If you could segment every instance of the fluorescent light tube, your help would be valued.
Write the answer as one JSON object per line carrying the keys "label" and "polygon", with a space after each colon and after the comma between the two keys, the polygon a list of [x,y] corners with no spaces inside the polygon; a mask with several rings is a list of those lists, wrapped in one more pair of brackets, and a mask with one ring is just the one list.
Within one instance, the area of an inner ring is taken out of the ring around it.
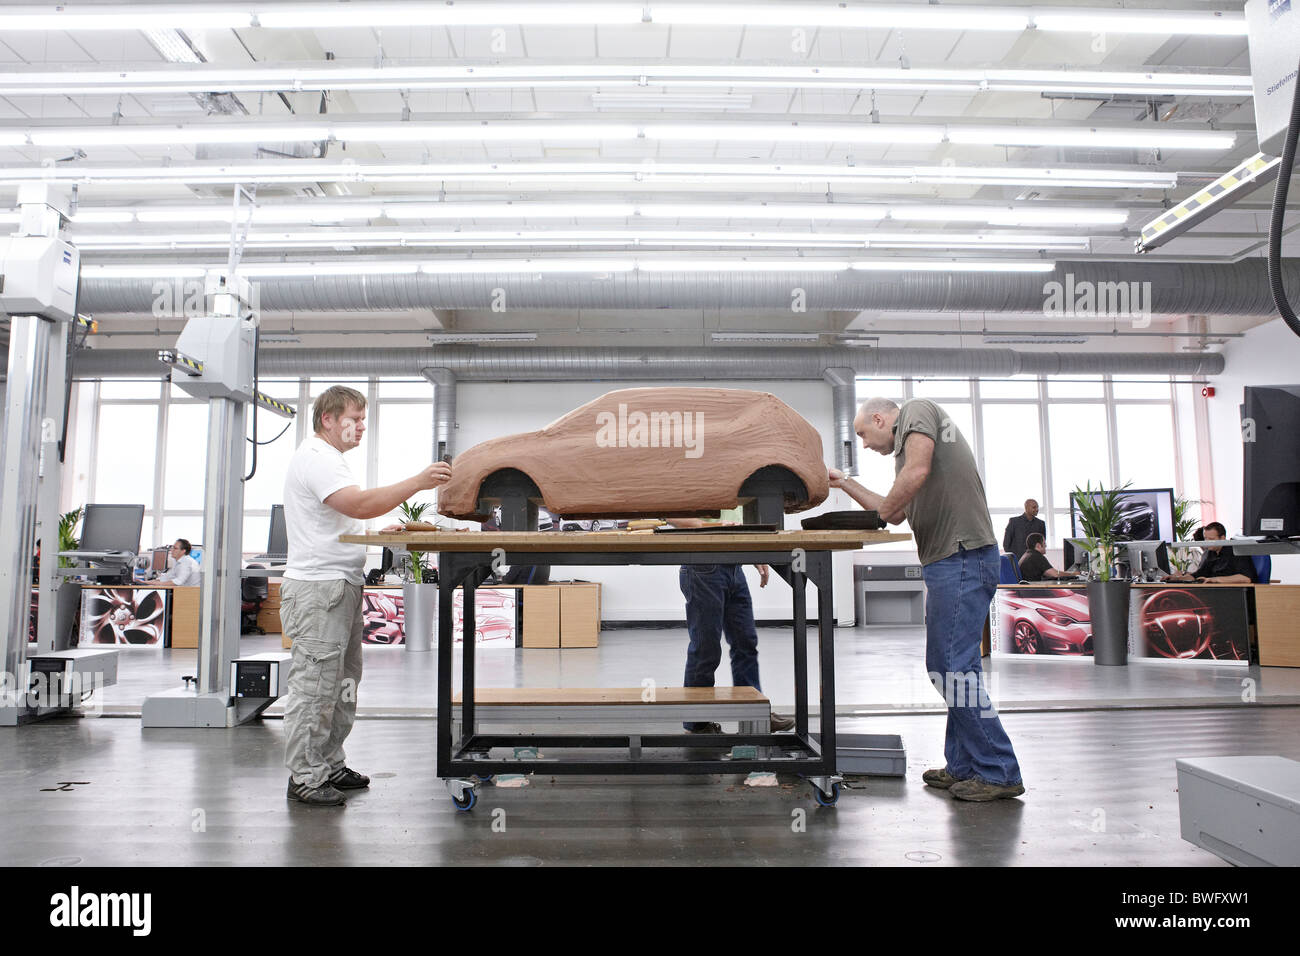
{"label": "fluorescent light tube", "polygon": [[152,263],[143,265],[113,264],[81,264],[80,274],[83,279],[155,278],[160,277],[191,278],[203,278],[208,267],[184,265],[172,263]]}
{"label": "fluorescent light tube", "polygon": [[515,273],[630,272],[637,266],[631,260],[575,259],[545,259],[489,260],[436,260],[423,262],[419,271],[429,274]]}
{"label": "fluorescent light tube", "polygon": [[984,261],[964,260],[947,262],[931,260],[880,259],[851,262],[851,268],[856,271],[952,271],[975,272],[1049,272],[1054,270],[1056,263],[1048,261],[1025,261],[1003,260]]}
{"label": "fluorescent light tube", "polygon": [[1035,27],[1039,30],[1055,32],[1071,32],[1170,35],[1247,36],[1245,18],[1240,11],[1131,10],[1094,8],[1072,9],[1063,8],[1035,11],[1032,18]]}
{"label": "fluorescent light tube", "polygon": [[945,6],[939,9],[916,5],[886,5],[874,4],[849,7],[831,4],[777,4],[655,3],[648,3],[653,23],[680,26],[695,25],[739,27],[788,26],[863,28],[883,30],[903,28],[1017,32],[1025,30],[1029,23],[1028,15],[1011,8]]}
{"label": "fluorescent light tube", "polygon": [[414,261],[358,262],[342,259],[316,262],[286,263],[241,263],[236,273],[247,278],[262,277],[295,277],[349,275],[408,275],[418,273],[420,264]]}
{"label": "fluorescent light tube", "polygon": [[848,270],[848,262],[814,259],[772,259],[750,260],[728,259],[716,260],[678,259],[644,259],[637,262],[637,268],[643,272],[833,272]]}
{"label": "fluorescent light tube", "polygon": [[1207,132],[1176,130],[1142,129],[1122,130],[1076,127],[976,127],[948,126],[946,135],[949,142],[957,144],[1040,146],[1082,146],[1145,149],[1153,148],[1223,150],[1231,148],[1235,142],[1235,134],[1227,132]]}

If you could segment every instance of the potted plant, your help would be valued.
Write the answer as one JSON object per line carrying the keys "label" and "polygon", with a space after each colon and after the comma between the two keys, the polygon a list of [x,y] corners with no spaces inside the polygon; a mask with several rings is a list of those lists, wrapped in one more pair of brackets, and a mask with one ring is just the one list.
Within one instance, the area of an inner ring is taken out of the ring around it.
{"label": "potted plant", "polygon": [[1087,590],[1092,631],[1094,663],[1098,665],[1125,665],[1127,661],[1128,626],[1130,587],[1128,580],[1116,577],[1114,573],[1116,536],[1115,529],[1120,520],[1123,495],[1131,482],[1115,489],[1094,488],[1089,481],[1083,488],[1076,487],[1072,495],[1086,542],[1092,576],[1087,585]]}
{"label": "potted plant", "polygon": [[[56,574],[52,578],[55,595],[55,609],[56,631],[53,650],[65,650],[72,646],[75,640],[81,604],[81,588],[75,581],[64,578]],[[58,552],[76,551],[80,544],[76,529],[84,514],[84,505],[60,516],[58,530]],[[74,560],[60,556],[57,567],[63,568],[74,567]]]}
{"label": "potted plant", "polygon": [[[1173,503],[1174,541],[1189,541],[1199,523],[1199,519],[1193,516],[1193,510],[1200,502],[1180,497],[1176,497]],[[1169,556],[1170,563],[1175,573],[1182,574],[1188,573],[1196,562],[1191,548],[1175,548],[1170,551]]]}
{"label": "potted plant", "polygon": [[[438,592],[437,573],[430,565],[427,553],[410,551],[410,580],[403,583],[404,646],[408,652],[427,652],[431,650],[436,617]],[[405,524],[421,521],[430,504],[405,502],[398,508]]]}

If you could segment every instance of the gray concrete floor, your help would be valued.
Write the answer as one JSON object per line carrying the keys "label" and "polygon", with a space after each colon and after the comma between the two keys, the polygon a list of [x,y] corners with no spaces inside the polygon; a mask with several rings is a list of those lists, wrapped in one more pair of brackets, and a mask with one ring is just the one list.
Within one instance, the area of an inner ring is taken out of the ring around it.
{"label": "gray concrete floor", "polygon": [[[1000,657],[986,660],[990,696],[1005,710],[1151,706],[1220,706],[1256,702],[1300,705],[1300,669],[1182,662],[1134,662],[1125,667],[1098,667],[1090,662],[1048,658],[1016,659]],[[660,686],[681,686],[687,637],[684,627],[663,629],[607,629],[601,632],[599,648],[558,650],[494,648],[480,650],[476,656],[477,684],[484,687],[639,687],[648,678]],[[837,712],[842,716],[895,712],[940,712],[941,702],[925,674],[923,627],[902,626],[836,629]],[[364,649],[364,673],[358,708],[361,715],[432,716],[436,705],[436,653],[408,653],[400,647],[369,646]],[[125,650],[119,657],[118,684],[104,690],[103,710],[110,714],[138,714],[145,695],[181,684],[181,675],[195,673],[196,650]],[[794,700],[792,637],[782,628],[759,629],[760,663],[763,687],[777,710],[791,710]],[[280,650],[279,635],[243,638],[242,653]],[[809,655],[815,710],[817,660],[814,646]],[[730,672],[724,655],[717,682],[730,684]],[[459,684],[459,654],[456,650],[456,680]]]}
{"label": "gray concrete floor", "polygon": [[[101,718],[59,719],[19,728],[0,728],[0,865],[304,865],[486,863],[513,865],[762,863],[902,865],[1221,866],[1221,860],[1180,840],[1174,759],[1185,756],[1274,753],[1300,760],[1300,671],[1196,665],[1142,664],[1117,669],[1057,661],[994,661],[994,686],[1029,789],[1024,799],[985,805],[964,804],[920,784],[921,770],[942,764],[943,716],[925,711],[938,701],[918,661],[924,639],[918,628],[840,630],[837,643],[840,731],[901,734],[908,751],[907,778],[874,778],[843,794],[836,809],[816,808],[806,783],[793,778],[774,788],[746,788],[741,777],[532,777],[524,788],[484,786],[474,812],[458,813],[434,770],[432,721],[434,658],[388,648],[367,648],[361,714],[349,743],[349,763],[375,778],[370,790],[354,795],[345,808],[316,809],[286,803],[282,721],[272,719],[230,730],[143,730],[129,715],[148,692],[171,686],[193,670],[193,652],[144,652],[125,657]],[[635,686],[648,676],[665,685],[679,683],[684,631],[610,630],[597,650],[482,652],[479,671],[484,686]],[[780,710],[793,701],[789,638],[779,631],[760,631],[764,685]],[[248,638],[248,653],[278,647],[278,638]],[[1243,680],[1254,680],[1254,703],[1243,701]]]}
{"label": "gray concrete floor", "polygon": [[[1295,708],[1257,708],[1009,714],[1004,721],[1020,755],[1028,792],[1021,800],[966,805],[920,784],[920,771],[941,761],[943,718],[935,715],[900,715],[843,722],[844,729],[902,734],[910,754],[906,779],[872,778],[863,789],[846,791],[835,809],[817,809],[802,781],[771,789],[746,788],[738,777],[534,777],[521,789],[486,786],[473,812],[457,812],[434,774],[431,725],[425,720],[361,720],[349,741],[350,763],[375,777],[370,790],[353,796],[344,808],[309,808],[285,802],[281,721],[227,730],[142,730],[134,719],[65,720],[0,732],[0,788],[6,811],[0,824],[0,862],[5,865],[72,864],[118,866],[191,865],[680,864],[856,864],[879,865],[1220,866],[1219,859],[1180,840],[1175,757],[1270,752],[1300,759]],[[79,781],[71,790],[49,790],[64,781]]]}

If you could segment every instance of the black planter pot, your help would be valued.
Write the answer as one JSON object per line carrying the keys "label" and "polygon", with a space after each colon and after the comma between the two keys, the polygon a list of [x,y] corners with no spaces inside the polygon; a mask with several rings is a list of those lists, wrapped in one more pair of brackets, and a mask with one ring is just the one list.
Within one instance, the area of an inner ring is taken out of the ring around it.
{"label": "black planter pot", "polygon": [[1093,581],[1086,584],[1092,630],[1094,664],[1099,665],[1122,666],[1127,664],[1129,609],[1131,590],[1128,580],[1112,580],[1108,581]]}

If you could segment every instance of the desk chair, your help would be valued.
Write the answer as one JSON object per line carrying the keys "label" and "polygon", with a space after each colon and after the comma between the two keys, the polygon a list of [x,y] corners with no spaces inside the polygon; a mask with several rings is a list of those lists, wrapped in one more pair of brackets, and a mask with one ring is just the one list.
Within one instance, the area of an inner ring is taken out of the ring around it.
{"label": "desk chair", "polygon": [[[259,612],[268,595],[268,579],[264,577],[244,577],[241,582],[241,635],[252,633],[264,635],[265,631],[257,622]],[[250,564],[249,569],[260,568],[264,569],[264,565]]]}
{"label": "desk chair", "polygon": [[1018,565],[1016,559],[1009,554],[1001,553],[999,584],[1019,584],[1021,579]]}
{"label": "desk chair", "polygon": [[1250,555],[1251,559],[1256,571],[1256,582],[1262,584],[1268,584],[1271,579],[1271,556],[1267,555]]}

